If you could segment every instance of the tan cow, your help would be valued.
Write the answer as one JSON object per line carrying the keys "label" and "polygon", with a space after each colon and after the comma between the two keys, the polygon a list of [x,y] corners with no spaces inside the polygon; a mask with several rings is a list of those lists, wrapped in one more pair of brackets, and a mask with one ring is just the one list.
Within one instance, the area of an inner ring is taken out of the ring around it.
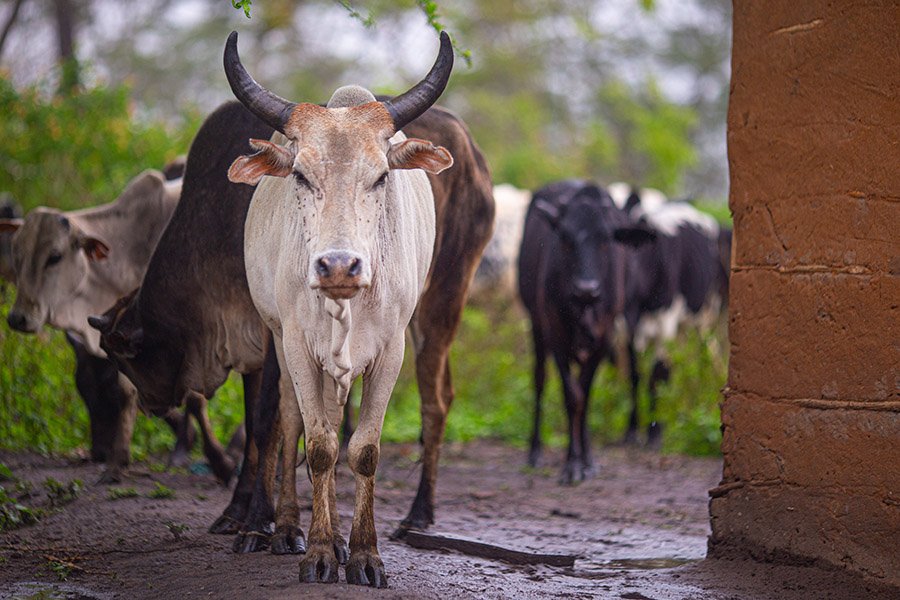
{"label": "tan cow", "polygon": [[[147,170],[132,180],[117,200],[102,206],[68,212],[42,207],[33,210],[23,219],[0,220],[0,232],[13,232],[12,253],[16,274],[17,296],[7,319],[11,328],[26,333],[35,333],[45,324],[65,331],[95,357],[107,357],[99,345],[100,333],[88,325],[88,315],[100,313],[139,285],[152,252],[170,218],[180,196],[181,179],[167,182],[159,171]],[[107,469],[101,481],[119,480],[122,468],[129,463],[129,449],[136,411],[136,396],[134,388],[125,376],[119,375],[119,400],[122,404],[110,453],[107,457]]]}
{"label": "tan cow", "polygon": [[287,102],[261,87],[246,73],[237,56],[237,33],[232,33],[225,48],[226,73],[236,97],[259,117],[285,135],[271,141],[251,140],[255,154],[238,158],[229,171],[230,180],[258,186],[250,206],[245,227],[245,259],[249,289],[259,313],[274,335],[276,352],[283,377],[281,410],[284,432],[285,478],[293,471],[298,435],[305,432],[307,457],[313,483],[313,512],[306,553],[300,564],[301,581],[337,582],[340,549],[344,548],[335,503],[334,468],[338,455],[337,429],[352,380],[362,375],[363,388],[358,427],[349,441],[349,463],[358,484],[346,571],[347,583],[385,587],[388,581],[378,551],[374,520],[374,484],[383,418],[403,359],[404,333],[426,283],[435,241],[434,195],[424,170],[437,174],[453,164],[449,151],[421,139],[406,139],[400,129],[428,109],[440,97],[449,77],[454,55],[447,35],[442,33],[439,57],[427,78],[402,96],[381,103],[367,90],[354,86],[338,89],[325,108],[312,104]]}

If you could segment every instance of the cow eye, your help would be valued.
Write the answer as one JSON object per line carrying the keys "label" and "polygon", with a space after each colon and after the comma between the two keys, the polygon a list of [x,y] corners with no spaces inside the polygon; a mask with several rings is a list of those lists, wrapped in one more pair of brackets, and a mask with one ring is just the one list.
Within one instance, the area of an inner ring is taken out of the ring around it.
{"label": "cow eye", "polygon": [[379,178],[375,183],[373,186],[373,189],[376,189],[385,185],[388,174],[386,170]]}
{"label": "cow eye", "polygon": [[48,267],[53,266],[60,262],[62,258],[62,256],[59,252],[51,252],[46,261],[46,266]]}

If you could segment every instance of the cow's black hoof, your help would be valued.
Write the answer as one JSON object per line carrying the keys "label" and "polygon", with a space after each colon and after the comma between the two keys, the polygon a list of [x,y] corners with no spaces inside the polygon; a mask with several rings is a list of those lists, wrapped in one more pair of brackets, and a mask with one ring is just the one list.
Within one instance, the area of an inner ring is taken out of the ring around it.
{"label": "cow's black hoof", "polygon": [[333,544],[334,552],[339,564],[343,565],[347,564],[350,552],[348,545],[344,537],[339,534],[335,534],[333,538]]}
{"label": "cow's black hoof", "polygon": [[656,422],[652,422],[648,428],[647,447],[652,450],[658,450],[661,448],[662,440],[661,438],[662,434],[662,426]]}
{"label": "cow's black hoof", "polygon": [[276,555],[293,554],[302,554],[307,552],[306,540],[302,531],[298,527],[290,526],[278,526],[271,538],[271,552]]}
{"label": "cow's black hoof", "polygon": [[593,475],[593,467],[578,460],[569,460],[565,465],[559,479],[560,485],[575,485],[589,478]]}
{"label": "cow's black hoof", "polygon": [[255,531],[239,532],[233,541],[232,552],[239,554],[246,554],[266,550],[270,545],[270,536],[264,533]]}
{"label": "cow's black hoof", "polygon": [[122,482],[124,475],[124,469],[121,467],[113,467],[111,466],[106,468],[98,479],[95,485],[106,485],[120,483]]}
{"label": "cow's black hoof", "polygon": [[351,555],[345,569],[347,583],[349,584],[369,586],[377,588],[386,588],[388,584],[387,576],[385,572],[383,563],[377,552],[369,552],[357,551]]}
{"label": "cow's black hoof", "polygon": [[338,572],[339,566],[331,544],[314,544],[308,548],[306,554],[299,564],[299,578],[301,582],[312,583],[320,582],[323,583],[336,583],[338,579]]}
{"label": "cow's black hoof", "polygon": [[238,533],[243,526],[243,523],[227,515],[223,514],[209,527],[208,532],[212,534],[225,535],[232,535]]}
{"label": "cow's black hoof", "polygon": [[637,430],[630,428],[626,432],[621,442],[621,445],[626,446],[636,446],[638,443],[638,439]]}

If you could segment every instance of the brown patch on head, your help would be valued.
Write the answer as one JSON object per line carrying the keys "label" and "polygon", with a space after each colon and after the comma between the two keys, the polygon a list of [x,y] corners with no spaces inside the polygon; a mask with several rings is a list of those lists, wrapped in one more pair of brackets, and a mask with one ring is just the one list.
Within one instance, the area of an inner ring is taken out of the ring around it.
{"label": "brown patch on head", "polygon": [[371,130],[376,135],[383,135],[387,138],[394,134],[392,118],[382,103],[377,101],[346,108],[329,109],[314,104],[302,103],[297,105],[285,126],[285,134],[290,138],[296,140],[302,140],[304,131],[313,124],[317,127],[326,126],[357,127]]}

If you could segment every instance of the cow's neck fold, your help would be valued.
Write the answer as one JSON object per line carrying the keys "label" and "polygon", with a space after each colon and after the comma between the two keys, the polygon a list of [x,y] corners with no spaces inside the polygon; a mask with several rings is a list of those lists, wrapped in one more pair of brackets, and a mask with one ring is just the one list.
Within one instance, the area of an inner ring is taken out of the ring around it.
{"label": "cow's neck fold", "polygon": [[345,299],[334,300],[326,297],[324,305],[326,311],[332,319],[332,327],[330,356],[324,367],[334,380],[336,385],[336,394],[341,407],[346,402],[352,380],[351,374],[352,368],[350,353],[350,345],[349,341],[352,318],[349,301]]}

